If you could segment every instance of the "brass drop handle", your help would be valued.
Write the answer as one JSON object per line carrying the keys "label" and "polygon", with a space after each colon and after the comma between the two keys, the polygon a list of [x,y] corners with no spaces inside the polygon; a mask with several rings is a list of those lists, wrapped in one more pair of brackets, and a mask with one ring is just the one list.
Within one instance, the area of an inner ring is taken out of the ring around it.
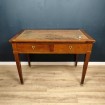
{"label": "brass drop handle", "polygon": [[35,46],[32,46],[33,51],[35,48]]}
{"label": "brass drop handle", "polygon": [[70,51],[72,48],[72,46],[69,46]]}

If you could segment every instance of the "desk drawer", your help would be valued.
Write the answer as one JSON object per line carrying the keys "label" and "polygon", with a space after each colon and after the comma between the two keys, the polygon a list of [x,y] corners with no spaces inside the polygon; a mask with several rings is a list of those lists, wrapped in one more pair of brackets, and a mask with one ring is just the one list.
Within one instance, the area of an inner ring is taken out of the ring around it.
{"label": "desk drawer", "polygon": [[46,52],[50,52],[50,46],[46,44],[42,44],[28,43],[19,43],[18,42],[17,47],[18,52],[23,53],[33,53],[38,52],[36,53],[41,53],[44,52],[42,53]]}
{"label": "desk drawer", "polygon": [[75,53],[80,54],[88,52],[87,51],[87,46],[88,48],[87,44],[55,44],[54,47],[54,52],[57,53],[70,53],[73,54],[71,53],[77,54]]}

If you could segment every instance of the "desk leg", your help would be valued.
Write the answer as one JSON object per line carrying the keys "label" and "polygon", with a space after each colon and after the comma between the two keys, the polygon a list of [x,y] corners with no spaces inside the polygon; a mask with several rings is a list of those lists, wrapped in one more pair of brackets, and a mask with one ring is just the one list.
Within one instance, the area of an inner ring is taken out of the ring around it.
{"label": "desk leg", "polygon": [[22,70],[20,61],[19,56],[19,54],[18,53],[14,53],[14,55],[17,67],[20,80],[21,84],[24,84],[22,74]]}
{"label": "desk leg", "polygon": [[79,55],[77,54],[75,54],[75,68],[77,66]]}
{"label": "desk leg", "polygon": [[90,58],[90,54],[92,53],[88,52],[86,54],[84,63],[83,68],[81,81],[81,84],[84,84],[84,81],[87,69],[89,60]]}
{"label": "desk leg", "polygon": [[27,55],[28,63],[29,67],[31,67],[30,61],[30,57],[28,53]]}

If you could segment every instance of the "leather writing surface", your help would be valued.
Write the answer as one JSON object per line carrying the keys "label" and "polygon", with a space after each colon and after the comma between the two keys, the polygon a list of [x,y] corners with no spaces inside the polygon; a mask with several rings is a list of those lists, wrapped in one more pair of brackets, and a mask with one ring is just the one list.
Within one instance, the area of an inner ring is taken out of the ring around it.
{"label": "leather writing surface", "polygon": [[47,40],[45,41],[50,40],[66,40],[64,41],[69,40],[82,40],[86,39],[84,40],[89,39],[79,30],[27,30],[23,31],[17,38],[15,38],[16,41],[27,40],[43,40],[41,41],[45,40],[43,41]]}

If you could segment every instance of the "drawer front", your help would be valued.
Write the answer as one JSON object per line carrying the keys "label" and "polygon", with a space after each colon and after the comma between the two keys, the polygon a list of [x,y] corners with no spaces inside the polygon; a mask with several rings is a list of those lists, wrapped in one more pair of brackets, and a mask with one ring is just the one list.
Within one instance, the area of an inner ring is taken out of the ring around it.
{"label": "drawer front", "polygon": [[54,54],[52,53],[57,54],[85,54],[87,52],[88,48],[88,44],[72,44],[74,43],[70,44],[65,43],[67,44],[50,44],[52,45],[48,44],[46,44],[42,43],[44,44],[36,43],[17,43],[16,46],[16,50],[20,53],[50,53]]}
{"label": "drawer front", "polygon": [[87,46],[88,48],[87,44],[55,44],[54,47],[54,52],[57,53],[65,53],[78,54],[83,54],[87,52]]}
{"label": "drawer front", "polygon": [[16,47],[17,47],[17,51],[21,53],[43,53],[50,52],[50,46],[46,44],[42,44],[28,43],[18,43]]}

